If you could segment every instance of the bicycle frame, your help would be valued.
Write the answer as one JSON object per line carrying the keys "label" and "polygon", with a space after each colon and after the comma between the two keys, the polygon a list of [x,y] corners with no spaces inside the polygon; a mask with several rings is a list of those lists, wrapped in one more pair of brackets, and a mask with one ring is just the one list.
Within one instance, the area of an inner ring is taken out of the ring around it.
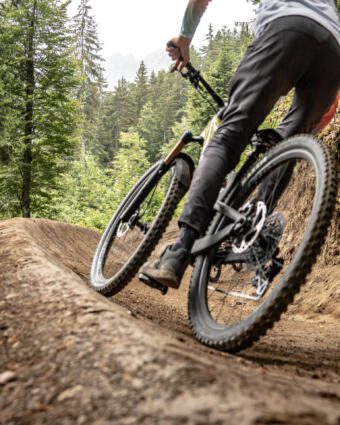
{"label": "bicycle frame", "polygon": [[[139,194],[121,214],[120,219],[125,222],[130,219],[134,211],[136,211],[145,198],[151,191],[165,173],[174,165],[174,161],[181,157],[187,163],[187,167],[180,165],[176,166],[177,171],[176,175],[183,184],[189,186],[194,166],[193,162],[190,157],[182,153],[185,146],[189,143],[197,143],[203,146],[204,140],[202,136],[194,137],[190,131],[184,133],[180,139],[164,159],[159,162],[159,165],[149,177]],[[196,69],[189,63],[187,66],[187,73],[180,73],[184,78],[188,78],[192,85],[197,89],[202,85],[214,100],[219,107],[224,106],[224,102],[204,79]],[[183,168],[187,169],[183,172]]]}
{"label": "bicycle frame", "polygon": [[[208,236],[198,239],[195,243],[192,249],[191,253],[194,257],[206,251],[229,237],[238,224],[244,222],[245,216],[241,214],[229,205],[229,203],[236,191],[239,189],[240,181],[246,174],[258,159],[260,155],[271,147],[269,136],[266,144],[259,138],[257,133],[251,143],[254,148],[238,172],[233,172],[229,174],[227,184],[225,188],[221,190],[219,197],[213,208],[227,218],[231,223],[212,236]],[[131,218],[133,213],[157,184],[161,177],[175,164],[175,174],[176,172],[176,162],[181,160],[188,165],[184,174],[192,173],[194,166],[190,157],[181,152],[188,143],[198,143],[201,145],[208,143],[202,136],[193,136],[191,132],[185,132],[184,134],[174,147],[163,160],[161,160],[146,182],[139,194],[121,214],[120,219],[126,222]],[[224,102],[191,64],[186,65],[187,72],[181,72],[182,76],[190,81],[196,90],[203,90],[208,93],[215,102],[220,111],[225,106]],[[229,260],[236,263],[242,261],[241,255],[232,255]],[[262,134],[265,132],[271,132],[274,130],[262,130]],[[181,182],[180,172],[177,169],[178,176]],[[192,178],[190,176],[188,184]]]}
{"label": "bicycle frame", "polygon": [[[256,133],[250,142],[253,148],[246,160],[238,172],[233,172],[229,173],[226,187],[221,190],[217,201],[214,206],[214,210],[218,212],[227,219],[230,224],[225,227],[221,230],[213,235],[200,238],[195,242],[190,254],[194,257],[207,251],[215,245],[220,243],[228,238],[231,234],[237,230],[238,225],[243,223],[246,217],[230,206],[230,202],[236,192],[240,189],[240,185],[243,178],[251,168],[258,160],[260,155],[264,153],[273,146],[274,142],[282,139],[273,129],[262,130]],[[218,116],[225,106],[224,101],[216,93],[195,68],[190,63],[186,66],[187,72],[181,72],[182,76],[190,81],[196,90],[208,93],[215,102],[219,110],[215,117]],[[229,263],[237,263],[242,262],[242,255],[232,254],[228,254],[228,258],[224,259]],[[210,143],[208,139],[204,144]],[[208,129],[207,134],[212,133]]]}
{"label": "bicycle frame", "polygon": [[[247,218],[229,205],[235,193],[239,191],[240,187],[240,182],[250,169],[257,161],[260,155],[264,152],[262,144],[257,144],[255,149],[248,156],[245,162],[238,172],[231,172],[228,177],[228,182],[225,188],[221,190],[217,201],[214,206],[214,210],[218,212],[222,215],[227,218],[230,224],[225,227],[214,235],[202,237],[195,242],[191,251],[191,256],[197,256],[207,251],[215,245],[220,243],[228,238],[233,232],[237,231],[238,225],[241,225]],[[242,262],[243,256],[237,255],[233,255],[229,262],[236,263]]]}

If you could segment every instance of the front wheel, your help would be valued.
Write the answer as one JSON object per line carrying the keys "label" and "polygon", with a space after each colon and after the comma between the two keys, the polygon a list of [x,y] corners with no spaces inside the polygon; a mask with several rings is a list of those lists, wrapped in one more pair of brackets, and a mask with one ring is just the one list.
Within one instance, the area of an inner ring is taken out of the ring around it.
{"label": "front wheel", "polygon": [[[280,317],[299,290],[316,259],[324,242],[334,209],[336,194],[336,177],[335,168],[327,149],[312,137],[303,135],[294,137],[276,146],[253,168],[245,178],[231,205],[247,218],[230,238],[196,259],[190,285],[189,300],[189,316],[193,334],[200,342],[217,349],[234,352],[248,347],[266,333]],[[214,234],[226,225],[226,219],[221,214],[217,214],[208,230],[208,234]],[[216,276],[216,267],[218,270],[217,279],[210,278]]]}
{"label": "front wheel", "polygon": [[122,214],[141,194],[145,189],[145,185],[157,172],[160,163],[156,163],[151,169],[146,172],[130,191],[120,205],[110,221],[102,236],[93,259],[89,285],[96,291],[106,296],[111,296],[123,289],[135,275],[140,267],[152,252],[161,237],[186,191],[187,187],[180,182],[172,168],[163,174],[155,185],[149,189],[141,201],[130,213],[127,219],[122,219]]}

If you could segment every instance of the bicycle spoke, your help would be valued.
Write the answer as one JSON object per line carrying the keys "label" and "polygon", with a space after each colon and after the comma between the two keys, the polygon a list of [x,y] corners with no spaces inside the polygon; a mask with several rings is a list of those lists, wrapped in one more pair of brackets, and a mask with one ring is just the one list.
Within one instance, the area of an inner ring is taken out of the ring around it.
{"label": "bicycle spoke", "polygon": [[[243,254],[246,259],[245,266],[237,272],[230,264],[221,263],[222,271],[218,282],[209,284],[207,292],[207,301],[211,317],[218,323],[231,325],[240,321],[247,317],[260,306],[276,286],[285,269],[285,263],[289,264],[289,260],[299,244],[298,239],[298,228],[305,228],[309,215],[307,208],[311,209],[311,202],[306,203],[301,195],[294,190],[298,180],[293,178],[290,184],[292,188],[285,191],[278,200],[273,194],[281,193],[278,180],[270,187],[274,192],[266,196],[266,207],[268,212],[276,205],[275,212],[269,214],[264,221],[258,235],[250,233],[249,240],[250,245]],[[313,184],[315,177],[310,166],[309,168],[310,184],[307,185],[305,195],[312,199],[315,188]],[[258,192],[257,188],[249,194],[242,204],[246,205],[249,202],[258,202]],[[286,261],[283,265],[275,258],[278,251]],[[273,274],[273,282],[267,275],[270,270],[276,270]],[[295,208],[294,213],[286,207],[293,203]],[[299,167],[306,168],[306,162],[300,161]],[[227,253],[221,249],[218,254]],[[237,242],[236,247],[242,247]],[[251,239],[256,235],[255,241]]]}
{"label": "bicycle spoke", "polygon": [[160,208],[167,194],[172,177],[171,173],[167,173],[155,186],[138,208],[126,222],[119,222],[116,227],[116,230],[112,238],[103,263],[103,272],[104,276],[112,276],[119,272],[123,265],[126,264],[146,238],[154,222]]}

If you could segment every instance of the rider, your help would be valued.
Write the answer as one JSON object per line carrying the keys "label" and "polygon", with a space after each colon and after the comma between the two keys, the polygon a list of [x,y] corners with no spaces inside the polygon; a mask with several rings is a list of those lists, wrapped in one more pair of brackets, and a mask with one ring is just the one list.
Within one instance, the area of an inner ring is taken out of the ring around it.
{"label": "rider", "polygon": [[[276,131],[283,138],[299,133],[311,133],[320,128],[320,122],[337,100],[337,95],[340,88],[340,18],[333,0],[262,0],[258,8],[255,26],[256,39],[248,48],[244,57],[231,81],[228,103],[223,111],[222,122],[208,146],[194,174],[187,201],[179,219],[180,234],[175,244],[166,248],[160,258],[153,262],[144,265],[140,272],[168,287],[178,288],[182,277],[189,262],[190,251],[195,240],[204,234],[213,212],[213,207],[226,174],[236,166],[244,149],[252,136],[268,114],[280,96],[286,95],[291,88],[295,87],[294,99],[288,113]],[[180,35],[172,39],[167,50],[171,58],[175,61],[175,69],[182,69],[189,61],[189,47],[198,24],[210,0],[190,0],[186,9]]]}

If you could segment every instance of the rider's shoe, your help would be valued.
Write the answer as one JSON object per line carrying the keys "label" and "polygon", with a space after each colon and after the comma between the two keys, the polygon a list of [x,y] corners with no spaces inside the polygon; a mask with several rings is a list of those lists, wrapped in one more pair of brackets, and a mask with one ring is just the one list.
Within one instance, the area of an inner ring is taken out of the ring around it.
{"label": "rider's shoe", "polygon": [[141,269],[140,273],[167,287],[177,289],[180,285],[181,280],[190,260],[190,254],[189,250],[182,248],[178,248],[173,251],[172,246],[167,246],[159,258],[155,261],[146,263]]}

